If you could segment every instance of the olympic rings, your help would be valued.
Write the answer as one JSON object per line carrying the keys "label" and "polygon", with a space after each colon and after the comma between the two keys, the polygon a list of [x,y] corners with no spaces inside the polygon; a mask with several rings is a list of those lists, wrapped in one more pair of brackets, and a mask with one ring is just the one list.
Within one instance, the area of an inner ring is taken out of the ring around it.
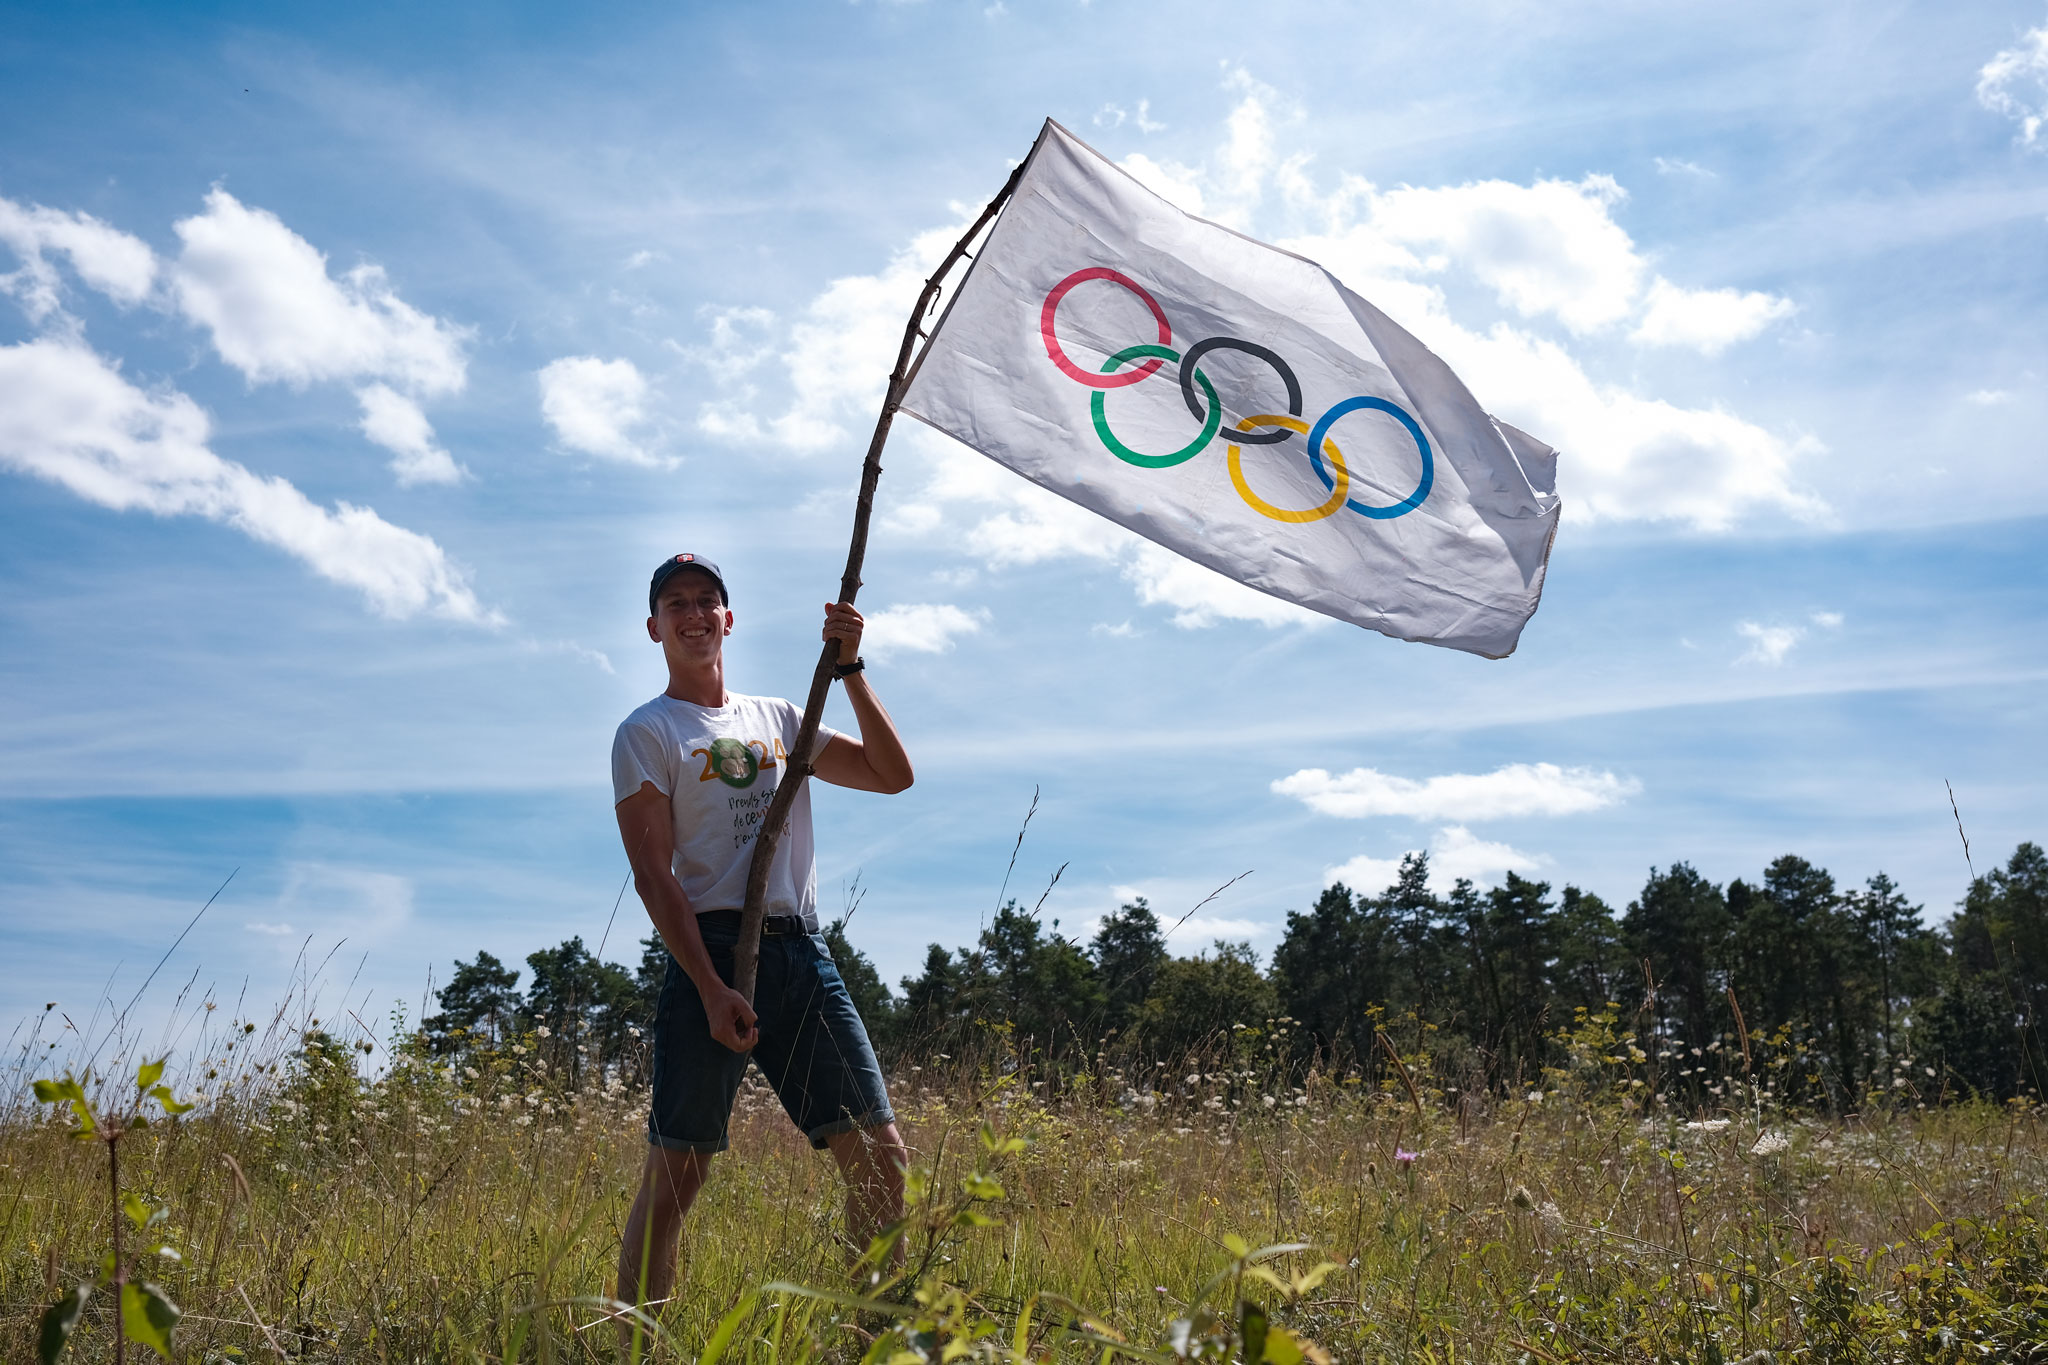
{"label": "olympic rings", "polygon": [[[1223,408],[1213,385],[1199,365],[1212,350],[1234,350],[1267,362],[1281,379],[1287,394],[1287,413],[1240,418],[1226,448],[1226,466],[1234,488],[1250,508],[1276,521],[1303,523],[1325,520],[1342,507],[1373,520],[1393,520],[1425,503],[1434,485],[1434,455],[1418,420],[1395,402],[1372,396],[1350,397],[1329,408],[1310,426],[1302,420],[1303,394],[1297,374],[1277,353],[1262,345],[1235,337],[1210,337],[1181,352],[1172,348],[1172,327],[1157,300],[1132,278],[1107,266],[1077,270],[1053,286],[1042,303],[1038,326],[1050,361],[1067,377],[1090,388],[1090,414],[1095,433],[1112,455],[1134,466],[1155,469],[1177,466],[1199,455],[1220,433]],[[1157,323],[1157,342],[1131,345],[1109,356],[1097,374],[1082,370],[1060,346],[1055,329],[1058,305],[1077,284],[1100,279],[1124,286],[1144,304]],[[1413,440],[1421,460],[1420,480],[1409,496],[1389,506],[1370,506],[1350,497],[1352,476],[1337,445],[1327,439],[1334,424],[1352,412],[1381,411],[1400,423]],[[1189,412],[1204,423],[1190,444],[1164,455],[1145,455],[1124,444],[1109,430],[1104,391],[1134,385],[1158,372],[1169,360],[1179,366],[1178,384]],[[1242,469],[1243,446],[1281,444],[1297,434],[1305,435],[1311,468],[1332,497],[1309,509],[1285,509],[1267,502],[1251,489]],[[1122,366],[1141,359],[1144,363],[1119,374]],[[1207,409],[1194,392],[1198,385]]]}
{"label": "olympic rings", "polygon": [[[1201,358],[1211,350],[1220,349],[1237,350],[1266,361],[1281,377],[1288,394],[1288,414],[1298,418],[1303,407],[1299,382],[1291,368],[1273,351],[1256,343],[1229,337],[1213,337],[1198,343],[1187,351],[1181,364],[1180,377],[1181,392],[1191,414],[1199,418],[1204,414],[1194,395],[1193,384]],[[1241,440],[1246,444],[1276,444],[1289,438],[1290,428],[1246,435]],[[1240,422],[1239,431],[1246,428]]]}
{"label": "olympic rings", "polygon": [[[1040,331],[1049,356],[1066,377],[1097,390],[1128,386],[1150,376],[1160,368],[1160,360],[1154,359],[1128,374],[1106,378],[1083,371],[1065,354],[1056,337],[1055,322],[1059,303],[1073,287],[1089,280],[1102,279],[1121,284],[1135,294],[1149,309],[1158,324],[1157,345],[1165,346],[1171,343],[1171,328],[1162,309],[1149,293],[1122,273],[1106,267],[1097,267],[1077,271],[1065,278],[1048,293],[1041,310]],[[1104,366],[1105,374],[1112,367]]]}
{"label": "olympic rings", "polygon": [[[1195,376],[1208,400],[1209,414],[1201,431],[1191,443],[1180,450],[1161,456],[1147,456],[1127,447],[1112,434],[1107,424],[1105,396],[1099,387],[1090,397],[1090,410],[1096,434],[1111,452],[1128,463],[1145,468],[1167,468],[1184,462],[1202,451],[1216,435],[1220,427],[1222,406],[1208,378],[1198,372]],[[1166,346],[1136,345],[1115,353],[1104,362],[1103,370],[1107,374],[1129,360],[1145,356],[1156,357],[1147,363],[1155,369],[1162,360],[1180,361],[1180,354]]]}
{"label": "olympic rings", "polygon": [[1433,483],[1433,456],[1425,435],[1411,416],[1398,406],[1383,399],[1360,396],[1343,401],[1326,411],[1311,431],[1308,438],[1311,466],[1325,485],[1334,488],[1333,480],[1323,468],[1319,452],[1322,440],[1337,420],[1354,411],[1367,410],[1382,411],[1392,416],[1404,426],[1416,444],[1421,458],[1421,475],[1416,489],[1402,501],[1387,507],[1372,507],[1347,499],[1345,505],[1361,515],[1374,519],[1392,519],[1414,509],[1426,499]]}
{"label": "olympic rings", "polygon": [[[1267,502],[1251,489],[1243,474],[1240,443],[1227,445],[1227,467],[1233,484],[1242,499],[1257,512],[1276,521],[1302,523],[1325,519],[1345,505],[1349,486],[1349,475],[1340,452],[1333,442],[1326,442],[1336,474],[1334,492],[1326,502],[1314,508],[1302,510],[1283,509]],[[1236,427],[1242,433],[1256,426],[1268,425],[1280,427],[1283,433],[1306,433],[1310,429],[1297,416],[1261,415],[1242,418]]]}

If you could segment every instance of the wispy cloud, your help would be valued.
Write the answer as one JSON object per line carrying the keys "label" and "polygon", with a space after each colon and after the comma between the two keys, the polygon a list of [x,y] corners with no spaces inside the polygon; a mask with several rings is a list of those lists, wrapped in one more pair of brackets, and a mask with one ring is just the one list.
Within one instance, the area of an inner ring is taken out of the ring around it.
{"label": "wispy cloud", "polygon": [[1565,768],[1551,763],[1517,763],[1483,774],[1445,774],[1418,780],[1388,775],[1367,767],[1335,775],[1322,768],[1304,769],[1270,784],[1274,793],[1299,799],[1317,813],[1345,818],[1403,816],[1419,819],[1479,820],[1522,816],[1560,816],[1601,809],[1641,792],[1638,780],[1584,767]]}
{"label": "wispy cloud", "polygon": [[1792,650],[1806,635],[1805,627],[1795,625],[1771,625],[1745,620],[1736,625],[1737,634],[1750,641],[1750,647],[1735,660],[1739,664],[1752,664],[1767,667],[1781,666]]}
{"label": "wispy cloud", "polygon": [[1701,180],[1711,180],[1719,177],[1716,172],[1690,160],[1655,156],[1652,165],[1660,175]]}

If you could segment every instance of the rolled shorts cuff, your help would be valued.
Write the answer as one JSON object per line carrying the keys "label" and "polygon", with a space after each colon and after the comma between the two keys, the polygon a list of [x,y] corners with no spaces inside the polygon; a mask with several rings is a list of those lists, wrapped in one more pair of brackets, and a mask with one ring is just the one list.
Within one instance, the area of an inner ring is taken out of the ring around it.
{"label": "rolled shorts cuff", "polygon": [[892,1108],[885,1106],[863,1115],[841,1118],[808,1130],[806,1135],[814,1149],[823,1150],[827,1148],[827,1140],[834,1136],[863,1129],[876,1128],[893,1123],[896,1117]]}
{"label": "rolled shorts cuff", "polygon": [[647,1138],[649,1145],[671,1151],[686,1152],[708,1155],[724,1152],[729,1148],[729,1139],[725,1136],[709,1141],[697,1141],[663,1136],[650,1131]]}

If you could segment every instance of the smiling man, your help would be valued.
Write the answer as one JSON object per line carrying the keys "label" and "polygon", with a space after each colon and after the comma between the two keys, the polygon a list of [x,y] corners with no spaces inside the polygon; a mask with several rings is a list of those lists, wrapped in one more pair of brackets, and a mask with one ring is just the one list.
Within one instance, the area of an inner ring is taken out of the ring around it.
{"label": "smiling man", "polygon": [[[721,649],[735,622],[721,570],[698,555],[678,554],[657,567],[650,582],[648,634],[662,648],[669,679],[664,693],[635,710],[617,730],[612,757],[617,817],[636,888],[671,958],[656,1013],[648,1153],[637,1198],[624,1230],[618,1278],[619,1297],[635,1304],[659,1303],[670,1295],[682,1222],[702,1185],[712,1155],[727,1148],[730,1111],[750,1055],[815,1148],[831,1150],[846,1181],[847,1239],[858,1249],[900,1214],[906,1154],[868,1036],[818,930],[809,793],[799,793],[777,848],[768,885],[755,1004],[732,989],[733,957],[755,836],[788,762],[802,715],[789,701],[728,692]],[[838,670],[858,725],[858,739],[820,727],[811,760],[817,777],[840,786],[891,794],[910,787],[914,774],[900,737],[865,676],[859,654],[863,620],[849,603],[827,605],[822,638],[838,644]]]}

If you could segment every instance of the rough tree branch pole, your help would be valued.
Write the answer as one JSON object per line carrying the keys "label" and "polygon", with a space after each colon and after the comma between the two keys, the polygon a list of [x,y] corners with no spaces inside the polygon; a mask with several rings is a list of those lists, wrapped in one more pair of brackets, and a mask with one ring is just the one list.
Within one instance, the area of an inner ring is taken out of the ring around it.
{"label": "rough tree branch pole", "polygon": [[[791,807],[812,771],[810,757],[838,657],[837,642],[824,643],[810,686],[798,734],[782,778],[761,823],[750,865],[739,938],[735,951],[735,989],[751,1003],[754,997],[766,888],[773,856]],[[1022,162],[926,281],[907,325],[862,470],[849,551],[837,600],[852,604],[860,585],[873,499],[881,471],[880,456],[903,395],[909,363],[922,323],[938,296],[945,279],[1011,195],[1023,171]]]}

